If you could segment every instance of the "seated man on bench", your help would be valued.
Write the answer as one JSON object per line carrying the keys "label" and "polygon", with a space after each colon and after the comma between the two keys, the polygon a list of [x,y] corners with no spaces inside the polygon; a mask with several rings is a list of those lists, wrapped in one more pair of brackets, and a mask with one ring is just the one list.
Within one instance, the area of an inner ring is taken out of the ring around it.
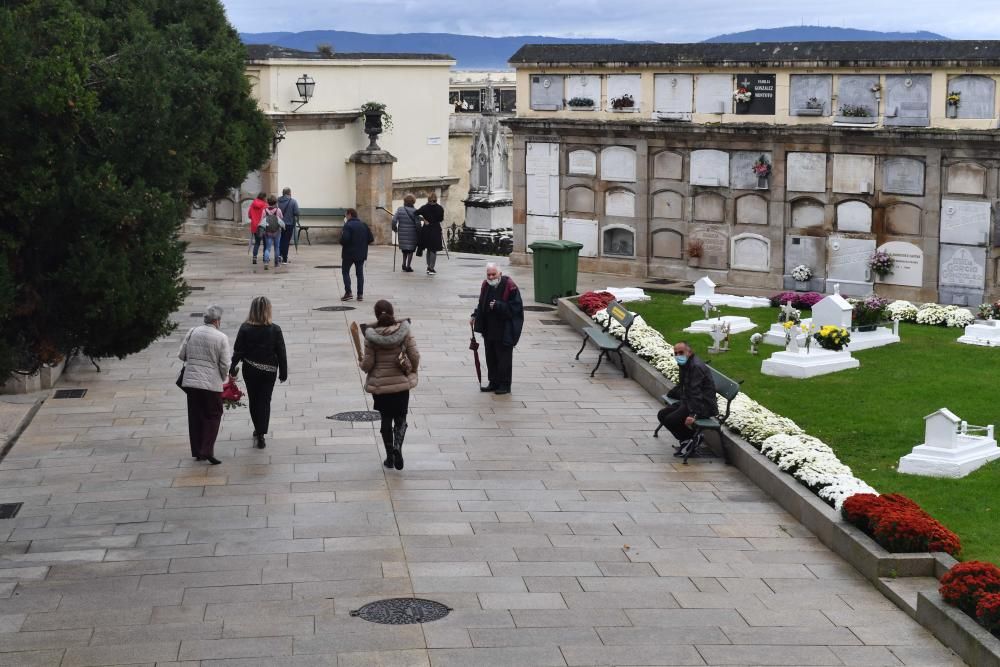
{"label": "seated man on bench", "polygon": [[687,448],[691,447],[695,431],[692,427],[697,419],[715,417],[718,413],[716,389],[710,369],[701,359],[697,357],[686,342],[680,341],[674,345],[674,354],[680,370],[680,381],[666,396],[678,401],[660,410],[657,415],[659,423],[670,431],[680,444],[676,456],[683,456]]}

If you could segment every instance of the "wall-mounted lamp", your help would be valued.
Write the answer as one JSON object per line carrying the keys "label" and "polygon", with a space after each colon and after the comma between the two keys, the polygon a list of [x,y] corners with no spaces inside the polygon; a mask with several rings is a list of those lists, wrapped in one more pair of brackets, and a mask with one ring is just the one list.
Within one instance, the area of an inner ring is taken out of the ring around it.
{"label": "wall-mounted lamp", "polygon": [[307,74],[303,74],[296,82],[297,91],[300,99],[290,101],[299,105],[291,111],[296,111],[309,102],[314,93],[316,82]]}
{"label": "wall-mounted lamp", "polygon": [[283,121],[279,121],[274,124],[272,138],[272,153],[276,152],[277,145],[287,137],[287,128]]}

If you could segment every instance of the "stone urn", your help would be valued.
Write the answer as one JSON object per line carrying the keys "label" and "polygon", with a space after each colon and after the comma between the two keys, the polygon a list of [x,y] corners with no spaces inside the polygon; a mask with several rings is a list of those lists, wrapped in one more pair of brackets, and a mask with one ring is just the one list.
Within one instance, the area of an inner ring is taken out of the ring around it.
{"label": "stone urn", "polygon": [[377,137],[383,132],[382,115],[382,111],[366,111],[364,115],[365,117],[365,123],[364,132],[369,137],[370,143],[366,150],[381,150],[377,143]]}

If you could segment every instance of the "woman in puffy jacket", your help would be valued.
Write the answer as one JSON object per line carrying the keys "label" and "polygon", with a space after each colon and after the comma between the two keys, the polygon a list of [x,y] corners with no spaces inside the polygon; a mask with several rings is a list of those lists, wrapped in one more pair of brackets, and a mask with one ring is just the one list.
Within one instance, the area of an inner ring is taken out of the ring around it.
{"label": "woman in puffy jacket", "polygon": [[411,329],[409,319],[396,321],[392,304],[385,300],[380,300],[373,306],[377,322],[372,325],[361,325],[365,341],[365,351],[360,366],[367,374],[365,390],[373,395],[374,409],[381,413],[381,433],[386,452],[385,467],[400,470],[404,467],[402,447],[407,426],[406,417],[410,390],[416,387],[418,382],[417,372],[420,356]]}
{"label": "woman in puffy jacket", "polygon": [[407,272],[412,272],[412,259],[418,244],[420,227],[415,206],[416,200],[413,194],[408,194],[403,198],[404,205],[397,209],[392,219],[392,230],[397,233],[397,243],[402,255],[402,271]]}
{"label": "woman in puffy jacket", "polygon": [[254,427],[254,446],[262,449],[266,447],[265,436],[269,427],[271,400],[275,381],[285,382],[288,370],[285,344],[281,328],[272,322],[272,304],[266,297],[260,296],[252,300],[249,313],[245,322],[241,325],[236,338],[229,374],[235,377],[239,363],[243,361],[243,375],[247,390],[250,416]]}

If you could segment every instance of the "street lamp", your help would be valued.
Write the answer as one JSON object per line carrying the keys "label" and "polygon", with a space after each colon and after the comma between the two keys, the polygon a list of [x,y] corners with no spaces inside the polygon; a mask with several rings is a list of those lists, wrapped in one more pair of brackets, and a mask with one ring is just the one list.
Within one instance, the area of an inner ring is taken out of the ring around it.
{"label": "street lamp", "polygon": [[296,111],[307,103],[313,95],[316,82],[307,74],[303,74],[296,82],[297,91],[300,99],[290,101],[297,104],[299,105],[291,111]]}

